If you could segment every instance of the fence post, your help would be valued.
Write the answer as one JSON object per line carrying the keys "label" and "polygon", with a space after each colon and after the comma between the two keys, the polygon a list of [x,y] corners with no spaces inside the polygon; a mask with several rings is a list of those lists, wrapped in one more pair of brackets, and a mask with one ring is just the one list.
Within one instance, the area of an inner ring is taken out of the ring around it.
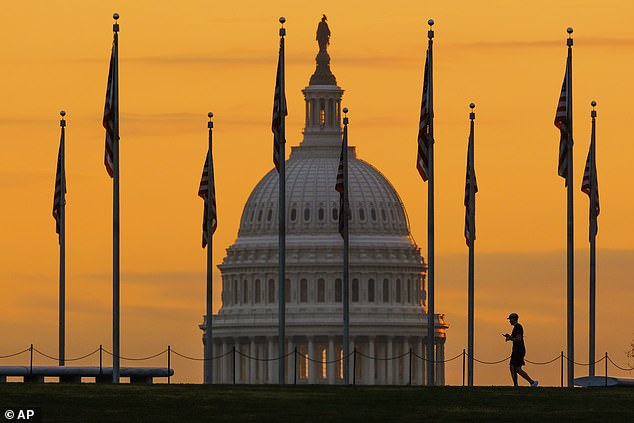
{"label": "fence post", "polygon": [[465,384],[465,367],[466,357],[466,353],[465,349],[463,349],[462,356],[462,385],[464,388]]}
{"label": "fence post", "polygon": [[30,344],[30,374],[32,374],[33,360],[33,344]]}
{"label": "fence post", "polygon": [[605,352],[605,385],[607,388],[608,384],[608,354],[609,353]]}
{"label": "fence post", "polygon": [[356,383],[356,354],[357,356],[356,344],[355,347],[353,350],[353,370],[352,374],[353,378],[353,385],[357,384]]}
{"label": "fence post", "polygon": [[561,351],[560,360],[561,364],[561,368],[560,372],[561,378],[560,386],[563,387],[564,385],[564,358],[563,351]]}
{"label": "fence post", "polygon": [[297,347],[295,347],[294,350],[294,385],[298,384],[297,383]]}
{"label": "fence post", "polygon": [[412,383],[412,348],[410,348],[409,351],[409,376],[408,383],[411,387]]}
{"label": "fence post", "polygon": [[100,344],[99,349],[99,372],[100,376],[102,375],[103,361],[103,349],[102,344]]}
{"label": "fence post", "polygon": [[171,365],[171,345],[168,345],[167,352],[167,364],[168,384],[172,383],[171,382],[171,377],[170,373]]}
{"label": "fence post", "polygon": [[232,348],[233,366],[232,365],[233,371],[233,383],[235,386],[236,382],[236,355],[235,344]]}

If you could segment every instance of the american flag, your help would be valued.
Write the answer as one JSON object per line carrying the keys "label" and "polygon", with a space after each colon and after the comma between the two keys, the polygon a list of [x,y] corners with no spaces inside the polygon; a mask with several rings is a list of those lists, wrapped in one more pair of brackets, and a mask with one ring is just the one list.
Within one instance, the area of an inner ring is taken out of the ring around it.
{"label": "american flag", "polygon": [[117,63],[117,35],[115,32],[115,37],[113,44],[110,62],[107,87],[106,97],[103,120],[103,125],[106,130],[105,152],[104,163],[107,171],[110,177],[114,177],[114,152],[115,144],[118,140],[118,135],[116,125],[118,119],[117,100],[115,97],[117,94],[117,88],[115,78],[115,74]]}
{"label": "american flag", "polygon": [[284,48],[284,41],[282,37],[280,40],[280,45],[277,69],[272,120],[272,130],[274,137],[274,143],[273,160],[276,168],[279,173],[280,165],[280,161],[284,159],[285,136],[282,130],[283,120],[287,113],[285,92],[283,80]]}
{"label": "american flag", "polygon": [[558,164],[558,174],[566,180],[566,187],[568,183],[567,179],[568,167],[568,125],[569,120],[568,101],[568,65],[566,65],[566,70],[554,122],[555,125],[560,131],[559,157]]}
{"label": "american flag", "polygon": [[[201,179],[199,187],[198,196],[204,200],[203,233],[202,242],[202,246],[204,249],[207,245],[209,237],[208,230],[209,217],[208,214],[208,205],[207,201],[209,178],[208,168],[209,166],[210,153],[209,151],[204,165]],[[215,233],[217,226],[216,200],[215,191],[215,186],[213,168],[213,158],[211,164],[211,234]]]}
{"label": "american flag", "polygon": [[[596,165],[596,159],[592,161],[592,155],[590,150],[587,157],[582,183],[581,191],[587,194],[590,199],[590,213],[594,213],[592,217],[597,218],[600,212],[599,198]],[[590,239],[597,235],[598,231],[598,224],[595,224],[594,232],[592,232],[592,224],[590,228]],[[593,189],[594,199],[591,195],[591,186]],[[592,209],[594,204],[594,210]],[[592,149],[591,145],[590,149]]]}
{"label": "american flag", "polygon": [[66,188],[65,170],[63,164],[64,138],[62,134],[58,154],[56,174],[54,197],[52,214],[56,222],[56,233],[60,235],[60,226],[61,210],[62,206],[66,204],[65,200]]}
{"label": "american flag", "polygon": [[346,217],[349,216],[349,208],[347,204],[345,204],[344,192],[346,188],[344,180],[344,149],[346,148],[346,144],[345,139],[342,143],[342,147],[340,157],[336,181],[335,189],[340,195],[339,211],[338,220],[338,230],[342,237],[344,237],[344,227]]}
{"label": "american flag", "polygon": [[[467,156],[466,178],[464,199],[465,211],[465,220],[464,235],[467,246],[471,246],[470,233],[470,229],[469,214],[471,210],[473,210],[474,218],[474,226],[473,230],[474,236],[474,240],[476,239],[475,234],[475,195],[478,191],[476,176],[473,162],[471,160],[472,154],[473,133],[470,133]],[[474,191],[474,203],[470,205],[470,191],[471,175],[473,175]]]}
{"label": "american flag", "polygon": [[421,104],[420,120],[418,136],[418,145],[417,168],[424,182],[429,179],[428,159],[428,153],[429,145],[435,143],[430,133],[430,128],[433,117],[432,105],[430,100],[430,71],[429,67],[430,55],[429,49],[426,55],[426,59],[424,71],[424,76],[422,97]]}

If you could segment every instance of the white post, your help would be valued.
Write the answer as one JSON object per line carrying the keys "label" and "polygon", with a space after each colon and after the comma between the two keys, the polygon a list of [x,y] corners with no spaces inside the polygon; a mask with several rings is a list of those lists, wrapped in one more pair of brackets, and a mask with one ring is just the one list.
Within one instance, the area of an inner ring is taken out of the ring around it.
{"label": "white post", "polygon": [[249,357],[254,357],[247,360],[250,362],[248,363],[249,373],[249,383],[254,384],[256,380],[257,360],[253,359],[254,358],[257,358],[257,349],[254,337],[251,337],[250,340]]}
{"label": "white post", "polygon": [[[309,359],[308,362],[308,366],[307,370],[308,374],[308,384],[312,384],[316,383],[316,364],[313,360],[317,359],[315,352],[314,338],[310,335],[308,338],[308,351],[307,351]],[[318,358],[321,359],[321,357]]]}
{"label": "white post", "polygon": [[368,356],[373,357],[372,359],[366,359],[368,364],[367,369],[368,367],[367,378],[367,383],[374,385],[376,382],[376,378],[375,371],[376,361],[374,357],[376,357],[375,344],[375,338],[370,336],[368,343]]}
{"label": "white post", "polygon": [[409,380],[409,374],[410,370],[409,368],[410,362],[409,351],[410,345],[408,339],[404,337],[403,343],[403,347],[402,351],[403,357],[400,359],[403,364],[403,370],[401,383],[407,384]]}
{"label": "white post", "polygon": [[[419,358],[416,358],[415,363],[416,361],[416,380],[417,384],[424,384],[424,376],[425,362]],[[422,342],[422,338],[417,338],[416,343],[416,354],[420,357],[424,357],[423,353]]]}
{"label": "white post", "polygon": [[393,356],[393,346],[392,337],[388,337],[387,346],[386,359],[387,375],[387,379],[386,384],[394,384],[394,367],[393,362],[395,361],[391,359]]}
{"label": "white post", "polygon": [[291,336],[287,336],[288,342],[288,351],[287,363],[288,367],[287,378],[287,383],[292,384],[294,383],[295,367],[295,357],[294,353],[295,345]]}
{"label": "white post", "polygon": [[221,370],[221,378],[220,383],[229,383],[230,378],[229,374],[231,367],[230,363],[231,358],[231,354],[229,354],[230,349],[226,339],[222,339],[222,352],[223,356],[220,360]]}
{"label": "white post", "polygon": [[240,344],[239,339],[235,339],[234,343],[235,351],[235,379],[236,383],[240,383],[241,381],[241,377],[242,373],[241,368],[242,357],[240,354]]}
{"label": "white post", "polygon": [[268,361],[268,374],[267,383],[273,384],[275,382],[276,368],[276,364],[278,361],[273,359],[278,357],[275,353],[274,339],[271,337],[267,337],[268,348],[267,355]]}
{"label": "white post", "polygon": [[[378,382],[382,385],[386,384],[387,360],[377,360],[377,366],[379,374],[378,375]],[[387,341],[383,340],[382,339],[376,349],[377,351],[377,357],[385,358],[387,355]]]}
{"label": "white post", "polygon": [[[335,384],[335,374],[337,366],[337,362],[333,362],[327,365],[327,378],[328,384]],[[331,335],[328,339],[327,361],[333,361],[337,358],[335,356],[334,339]]]}

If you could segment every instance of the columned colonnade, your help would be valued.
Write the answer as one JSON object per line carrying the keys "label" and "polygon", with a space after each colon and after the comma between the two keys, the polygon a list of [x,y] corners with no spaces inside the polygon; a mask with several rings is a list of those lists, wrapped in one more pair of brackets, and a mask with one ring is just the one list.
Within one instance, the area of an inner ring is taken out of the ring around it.
{"label": "columned colonnade", "polygon": [[[411,376],[411,384],[424,386],[426,378],[426,365],[420,357],[426,358],[425,337],[389,336],[351,336],[351,351],[356,350],[356,356],[350,358],[350,376],[355,372],[355,383],[360,384],[408,384]],[[278,371],[277,336],[256,336],[216,339],[214,351],[224,356],[214,361],[214,383],[234,383],[248,384],[277,384]],[[288,336],[284,364],[286,368],[286,383],[293,384],[295,381],[300,384],[343,384],[342,336]],[[436,338],[436,385],[444,385],[444,349],[445,337]]]}

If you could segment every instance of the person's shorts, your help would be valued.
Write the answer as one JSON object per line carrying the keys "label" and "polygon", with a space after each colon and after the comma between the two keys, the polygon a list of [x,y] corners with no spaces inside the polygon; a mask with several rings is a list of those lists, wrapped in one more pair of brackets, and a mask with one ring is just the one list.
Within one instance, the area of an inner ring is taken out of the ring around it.
{"label": "person's shorts", "polygon": [[508,363],[512,366],[517,367],[524,366],[525,364],[524,358],[524,354],[513,352],[511,356],[510,363]]}

